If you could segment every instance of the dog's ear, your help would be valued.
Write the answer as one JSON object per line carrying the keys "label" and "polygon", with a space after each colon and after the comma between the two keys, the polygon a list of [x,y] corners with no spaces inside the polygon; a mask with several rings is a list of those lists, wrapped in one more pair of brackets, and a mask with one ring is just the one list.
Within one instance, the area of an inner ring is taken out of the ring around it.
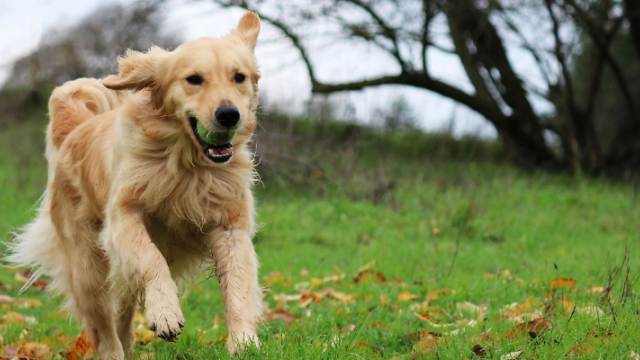
{"label": "dog's ear", "polygon": [[118,57],[119,69],[119,74],[109,76],[102,80],[103,85],[108,88],[114,90],[131,90],[138,91],[147,88],[153,87],[157,80],[157,72],[158,62],[162,56],[167,52],[157,47],[153,47],[146,53],[142,53],[128,49],[124,57]]}
{"label": "dog's ear", "polygon": [[258,15],[252,12],[247,12],[240,20],[236,31],[240,37],[244,44],[250,47],[251,51],[255,49],[257,43],[257,39],[260,31],[260,19]]}

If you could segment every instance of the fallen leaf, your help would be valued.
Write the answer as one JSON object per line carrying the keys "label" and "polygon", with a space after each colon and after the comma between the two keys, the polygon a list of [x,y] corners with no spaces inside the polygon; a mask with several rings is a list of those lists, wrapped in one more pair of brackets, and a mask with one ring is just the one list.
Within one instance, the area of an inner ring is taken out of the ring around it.
{"label": "fallen leaf", "polygon": [[573,347],[567,352],[566,357],[573,356],[581,356],[592,353],[594,349],[594,347],[599,348],[603,342],[607,342],[613,334],[611,333],[599,334],[599,330],[595,329],[593,332],[588,332],[585,336],[585,341],[581,344],[579,344]]}
{"label": "fallen leaf", "polygon": [[506,354],[500,357],[500,360],[513,360],[518,359],[520,355],[524,352],[524,349],[518,351]]}
{"label": "fallen leaf", "polygon": [[438,293],[435,289],[431,288],[429,288],[425,297],[425,300],[429,302],[431,302],[439,299],[439,297]]}
{"label": "fallen leaf", "polygon": [[397,299],[397,301],[408,301],[417,299],[417,295],[410,294],[409,291],[405,290],[403,290],[399,295]]}
{"label": "fallen leaf", "polygon": [[2,352],[3,357],[10,358],[11,358],[17,354],[17,350],[11,345],[7,345],[3,350],[3,354]]}
{"label": "fallen leaf", "polygon": [[63,349],[68,347],[75,346],[78,336],[69,335],[62,332],[62,331],[58,326],[52,328],[47,331],[47,336],[41,338],[39,342],[43,344],[47,345],[55,349]]}
{"label": "fallen leaf", "polygon": [[293,320],[295,320],[297,317],[291,313],[286,310],[282,309],[277,309],[270,313],[263,316],[264,321],[267,322],[270,320],[274,322],[276,322],[278,318],[281,318],[288,327],[290,327]]}
{"label": "fallen leaf", "polygon": [[575,302],[572,301],[568,298],[570,297],[565,297],[562,302],[563,308],[565,312],[572,312],[576,306]]}
{"label": "fallen leaf", "polygon": [[271,286],[275,285],[281,282],[283,286],[289,286],[291,285],[291,281],[290,281],[285,277],[283,275],[280,271],[276,271],[278,272],[274,272],[270,273],[264,283],[264,286]]}
{"label": "fallen leaf", "polygon": [[482,358],[483,357],[485,357],[485,355],[489,355],[489,353],[491,350],[490,348],[486,348],[480,345],[481,344],[477,344],[473,346],[472,351],[474,354],[475,355]]}
{"label": "fallen leaf", "polygon": [[16,355],[19,357],[25,357],[37,359],[49,359],[53,353],[53,349],[47,345],[41,343],[35,342],[29,342],[22,345],[18,350]]}
{"label": "fallen leaf", "polygon": [[576,283],[576,279],[562,278],[558,278],[550,281],[550,285],[553,290],[554,290],[558,289],[562,287],[566,287],[572,290]]}
{"label": "fallen leaf", "polygon": [[20,298],[16,299],[15,298],[15,303],[18,308],[25,309],[33,307],[40,307],[43,305],[42,302],[36,299]]}
{"label": "fallen leaf", "polygon": [[632,350],[630,354],[629,358],[635,360],[640,360],[640,354],[636,353]]}
{"label": "fallen leaf", "polygon": [[299,300],[299,307],[305,307],[309,305],[312,301],[318,304],[322,304],[322,298],[313,293],[309,292],[310,293],[304,293]]}
{"label": "fallen leaf", "polygon": [[596,306],[587,306],[585,307],[577,307],[576,310],[580,315],[585,315],[594,318],[603,318],[605,315],[604,311],[599,308]]}
{"label": "fallen leaf", "polygon": [[61,351],[60,353],[63,357],[66,360],[83,360],[83,355],[79,352],[75,346],[73,346],[68,348]]}
{"label": "fallen leaf", "polygon": [[145,324],[146,322],[146,321],[143,315],[136,311],[134,318],[134,322],[140,324]]}
{"label": "fallen leaf", "polygon": [[525,336],[528,334],[531,338],[535,338],[541,335],[546,331],[552,328],[553,324],[548,320],[543,318],[539,318],[534,320],[517,325],[514,329],[503,335],[503,338],[511,338],[511,339]]}
{"label": "fallen leaf", "polygon": [[345,303],[353,301],[355,298],[355,294],[348,294],[340,292],[337,291],[332,288],[328,288],[319,293],[320,295],[325,294],[330,296],[338,300],[345,302]]}
{"label": "fallen leaf", "polygon": [[504,307],[500,310],[501,316],[502,316],[512,321],[517,323],[529,321],[542,317],[542,309],[536,309],[534,308],[542,307],[542,303],[535,301],[533,297],[530,295],[524,303],[513,303]]}
{"label": "fallen leaf", "polygon": [[140,345],[145,345],[150,343],[154,340],[155,336],[154,332],[146,328],[139,328],[134,331],[136,332],[135,333],[136,343]]}
{"label": "fallen leaf", "polygon": [[88,339],[85,331],[83,331],[79,337],[76,343],[76,348],[80,354],[84,356],[85,357],[89,358],[93,355],[95,351],[94,350]]}
{"label": "fallen leaf", "polygon": [[600,295],[608,293],[611,289],[612,288],[606,287],[593,286],[588,288],[587,293],[593,295]]}
{"label": "fallen leaf", "polygon": [[458,311],[462,311],[470,313],[474,316],[477,317],[483,315],[486,310],[486,306],[479,306],[474,304],[467,301],[460,303],[456,303],[456,308]]}
{"label": "fallen leaf", "polygon": [[29,316],[25,316],[19,313],[15,312],[8,312],[0,318],[0,323],[7,324],[17,324],[21,323],[34,324],[37,322],[35,318]]}
{"label": "fallen leaf", "polygon": [[420,340],[414,344],[413,349],[414,351],[419,353],[423,355],[435,355],[437,352],[437,344],[444,341],[444,338],[439,337],[432,333],[420,332]]}
{"label": "fallen leaf", "polygon": [[380,300],[383,306],[384,305],[391,303],[390,302],[390,301],[389,297],[383,294],[380,296]]}
{"label": "fallen leaf", "polygon": [[12,303],[15,299],[9,296],[5,295],[0,295],[0,304],[8,303]]}

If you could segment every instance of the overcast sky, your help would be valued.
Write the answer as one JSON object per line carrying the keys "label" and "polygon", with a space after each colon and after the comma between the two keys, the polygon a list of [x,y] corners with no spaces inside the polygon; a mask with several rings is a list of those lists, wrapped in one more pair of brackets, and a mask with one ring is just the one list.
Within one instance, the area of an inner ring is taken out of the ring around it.
{"label": "overcast sky", "polygon": [[[42,35],[53,27],[70,26],[100,6],[109,3],[131,4],[132,0],[0,0],[0,83],[5,79],[13,61],[37,48]],[[466,108],[436,94],[424,90],[395,86],[389,86],[344,94],[343,99],[355,105],[357,119],[364,122],[371,121],[376,108],[386,108],[394,98],[401,95],[405,96],[419,120],[421,127],[431,131],[447,127],[453,118],[455,134],[474,133],[495,137],[494,128],[480,116]],[[256,54],[263,74],[260,85],[262,94],[273,103],[287,104],[298,111],[302,110],[304,101],[310,97],[310,84],[305,68],[298,55],[285,40],[275,41],[282,38],[276,30],[264,24]],[[197,2],[169,1],[165,31],[181,33],[185,41],[205,36],[222,36],[235,26],[242,15],[242,10],[220,10],[212,2]],[[376,50],[364,46],[334,46],[329,49],[312,53],[312,61],[318,66],[317,75],[321,81],[342,81],[394,72],[394,63],[378,56],[370,56]],[[471,92],[467,78],[457,57],[431,50],[428,55],[431,74]],[[525,58],[515,64],[521,72],[533,68]],[[519,56],[518,52],[512,52],[509,56]]]}

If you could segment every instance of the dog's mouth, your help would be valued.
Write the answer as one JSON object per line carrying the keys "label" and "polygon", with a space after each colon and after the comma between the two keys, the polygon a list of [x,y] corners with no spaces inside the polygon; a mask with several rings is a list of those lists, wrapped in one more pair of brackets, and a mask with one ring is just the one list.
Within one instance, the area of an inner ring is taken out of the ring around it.
{"label": "dog's mouth", "polygon": [[220,132],[210,132],[203,128],[199,123],[195,117],[190,117],[189,120],[191,127],[195,137],[203,149],[205,157],[216,163],[225,163],[230,160],[233,155],[233,138],[235,134],[235,131]]}

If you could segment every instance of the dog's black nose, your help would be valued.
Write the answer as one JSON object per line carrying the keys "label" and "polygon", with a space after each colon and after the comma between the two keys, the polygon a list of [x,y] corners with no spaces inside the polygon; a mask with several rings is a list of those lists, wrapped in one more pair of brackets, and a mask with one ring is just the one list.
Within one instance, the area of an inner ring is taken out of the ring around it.
{"label": "dog's black nose", "polygon": [[217,109],[214,114],[216,120],[223,126],[229,128],[236,126],[240,119],[240,113],[237,107],[233,106],[222,106]]}

